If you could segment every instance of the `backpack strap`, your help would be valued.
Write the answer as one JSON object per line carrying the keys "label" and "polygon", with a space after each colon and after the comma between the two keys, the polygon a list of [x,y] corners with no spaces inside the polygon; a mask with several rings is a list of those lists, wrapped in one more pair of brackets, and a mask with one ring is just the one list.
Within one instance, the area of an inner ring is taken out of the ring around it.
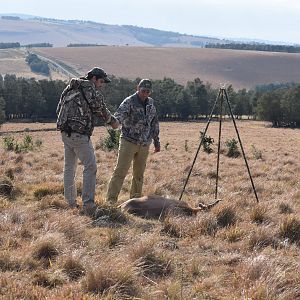
{"label": "backpack strap", "polygon": [[90,104],[87,99],[82,87],[81,84],[78,86],[78,88],[82,95],[87,104],[91,111],[92,111],[91,106],[90,108]]}

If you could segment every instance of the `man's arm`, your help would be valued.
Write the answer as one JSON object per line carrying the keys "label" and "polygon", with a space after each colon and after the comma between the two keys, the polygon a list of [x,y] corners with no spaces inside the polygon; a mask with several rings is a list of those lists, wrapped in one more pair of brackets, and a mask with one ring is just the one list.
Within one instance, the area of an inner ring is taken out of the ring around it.
{"label": "man's arm", "polygon": [[120,124],[124,124],[128,118],[130,111],[130,98],[126,98],[120,105],[114,115],[114,116],[118,121]]}
{"label": "man's arm", "polygon": [[157,113],[156,112],[154,119],[152,120],[151,127],[151,132],[154,144],[155,149],[154,152],[160,152],[160,148],[159,131],[159,125]]}
{"label": "man's arm", "polygon": [[87,89],[83,90],[85,97],[86,95],[86,99],[88,102],[89,106],[92,111],[92,113],[101,118],[114,129],[116,129],[120,126],[118,121],[111,113],[107,108],[104,101],[104,96],[97,90],[90,88]]}

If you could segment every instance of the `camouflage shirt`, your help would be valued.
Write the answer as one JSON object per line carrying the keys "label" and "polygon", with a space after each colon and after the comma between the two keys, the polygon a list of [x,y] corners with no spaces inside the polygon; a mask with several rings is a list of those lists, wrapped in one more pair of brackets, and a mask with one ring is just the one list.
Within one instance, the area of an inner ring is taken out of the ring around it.
{"label": "camouflage shirt", "polygon": [[61,131],[71,132],[75,132],[91,136],[94,128],[94,120],[95,116],[101,117],[106,123],[113,123],[116,121],[107,108],[104,102],[104,97],[96,88],[93,82],[84,78],[77,79],[73,78],[64,90],[61,95],[57,110],[58,119],[57,120],[57,129]]}
{"label": "camouflage shirt", "polygon": [[122,102],[114,115],[119,122],[122,126],[121,131],[121,137],[133,143],[145,146],[150,145],[153,139],[155,148],[160,148],[159,135],[159,126],[157,114],[153,99],[149,97],[147,98],[145,103],[142,102],[138,96],[138,92],[128,97]]}

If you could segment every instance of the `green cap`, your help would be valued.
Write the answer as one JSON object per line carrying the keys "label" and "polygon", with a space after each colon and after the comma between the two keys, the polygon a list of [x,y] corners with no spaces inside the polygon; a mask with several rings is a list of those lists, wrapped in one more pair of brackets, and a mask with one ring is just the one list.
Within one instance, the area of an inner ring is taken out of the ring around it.
{"label": "green cap", "polygon": [[152,90],[152,84],[151,80],[147,79],[143,79],[139,82],[138,86],[139,88],[143,88],[147,89]]}
{"label": "green cap", "polygon": [[105,83],[108,83],[112,81],[110,80],[112,79],[108,78],[107,74],[103,69],[96,67],[94,67],[94,68],[89,71],[88,70],[87,76],[95,76],[99,78],[103,78],[105,81]]}

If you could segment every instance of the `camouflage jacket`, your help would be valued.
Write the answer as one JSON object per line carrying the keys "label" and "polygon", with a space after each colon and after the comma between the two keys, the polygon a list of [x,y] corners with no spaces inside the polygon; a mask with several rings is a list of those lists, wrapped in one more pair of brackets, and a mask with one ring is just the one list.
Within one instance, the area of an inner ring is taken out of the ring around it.
{"label": "camouflage jacket", "polygon": [[107,108],[105,104],[103,95],[96,89],[94,84],[89,80],[82,78],[77,79],[73,78],[62,93],[57,108],[57,129],[68,133],[75,132],[91,136],[94,128],[94,120],[95,116],[101,117],[106,123],[113,123],[116,121]]}
{"label": "camouflage jacket", "polygon": [[122,126],[121,131],[121,137],[133,143],[145,146],[150,145],[153,139],[155,148],[160,148],[159,135],[159,126],[157,114],[153,99],[149,97],[146,101],[145,106],[139,98],[137,93],[136,93],[126,98],[123,102],[122,102],[114,115],[119,122]]}

